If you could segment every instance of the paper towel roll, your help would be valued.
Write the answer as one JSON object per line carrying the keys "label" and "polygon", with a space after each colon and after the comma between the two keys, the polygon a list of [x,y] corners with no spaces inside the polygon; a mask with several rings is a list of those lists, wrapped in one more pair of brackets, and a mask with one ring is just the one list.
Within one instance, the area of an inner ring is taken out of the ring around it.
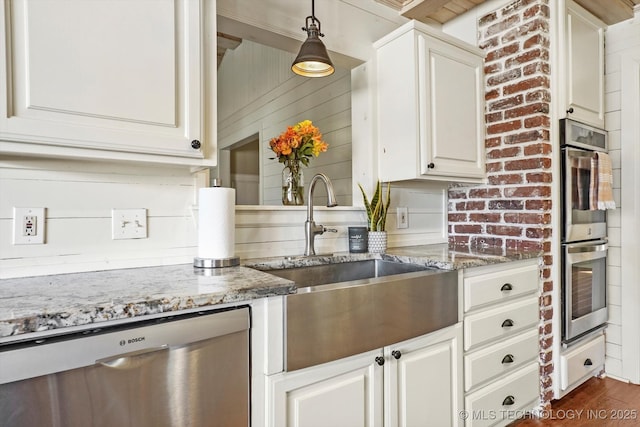
{"label": "paper towel roll", "polygon": [[234,257],[235,233],[235,189],[221,187],[199,188],[198,241],[198,257],[206,259],[224,259]]}

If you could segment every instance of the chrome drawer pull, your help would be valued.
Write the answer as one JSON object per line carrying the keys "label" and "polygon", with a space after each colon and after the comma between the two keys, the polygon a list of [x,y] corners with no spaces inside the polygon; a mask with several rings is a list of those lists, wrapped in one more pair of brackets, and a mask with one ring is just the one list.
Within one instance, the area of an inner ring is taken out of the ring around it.
{"label": "chrome drawer pull", "polygon": [[587,358],[584,363],[584,366],[592,366],[593,364],[590,358]]}
{"label": "chrome drawer pull", "polygon": [[505,406],[510,406],[514,404],[515,404],[515,397],[511,395],[509,395],[503,400],[502,405]]}
{"label": "chrome drawer pull", "polygon": [[512,354],[508,354],[504,356],[502,360],[502,364],[509,364],[514,362],[514,357]]}
{"label": "chrome drawer pull", "polygon": [[510,283],[506,283],[501,287],[501,291],[505,292],[506,291],[510,291],[514,289]]}
{"label": "chrome drawer pull", "polygon": [[507,320],[504,320],[501,326],[504,328],[509,327],[513,327],[514,325],[514,324],[513,320],[509,319],[505,319]]}

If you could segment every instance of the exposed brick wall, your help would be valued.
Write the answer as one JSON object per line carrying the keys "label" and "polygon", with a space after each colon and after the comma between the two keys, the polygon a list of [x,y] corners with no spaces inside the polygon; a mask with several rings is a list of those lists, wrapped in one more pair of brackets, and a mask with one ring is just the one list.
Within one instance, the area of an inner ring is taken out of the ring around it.
{"label": "exposed brick wall", "polygon": [[535,249],[544,250],[542,275],[543,293],[540,300],[541,333],[541,399],[546,407],[553,396],[551,381],[552,364],[551,293],[553,285],[550,268],[553,261],[551,253],[551,188],[552,146],[549,135],[550,122],[549,105],[551,100],[549,56],[549,28],[550,14],[548,0],[517,0],[503,8],[482,17],[479,21],[479,45],[486,51],[485,68],[486,92],[486,165],[488,184],[479,186],[452,186],[449,190],[448,216],[450,245],[459,249],[495,246],[508,250]]}

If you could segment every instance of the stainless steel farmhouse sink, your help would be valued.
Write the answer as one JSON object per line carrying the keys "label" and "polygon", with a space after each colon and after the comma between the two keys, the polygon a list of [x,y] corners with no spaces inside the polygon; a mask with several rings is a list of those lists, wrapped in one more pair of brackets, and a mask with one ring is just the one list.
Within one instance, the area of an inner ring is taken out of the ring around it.
{"label": "stainless steel farmhouse sink", "polygon": [[[340,285],[341,288],[347,285],[355,285],[359,283],[345,283],[359,280],[375,278],[404,273],[429,270],[430,268],[416,264],[387,261],[379,259],[324,264],[301,267],[287,268],[267,271],[271,274],[294,281],[299,288],[315,287],[319,285]],[[302,292],[309,292],[315,289],[303,289]]]}
{"label": "stainless steel farmhouse sink", "polygon": [[285,368],[290,371],[307,367],[376,349],[428,333],[458,323],[458,295],[457,272],[433,269],[422,265],[376,259],[270,270],[259,268],[264,271],[294,281],[298,287],[298,293],[286,296],[285,312]]}

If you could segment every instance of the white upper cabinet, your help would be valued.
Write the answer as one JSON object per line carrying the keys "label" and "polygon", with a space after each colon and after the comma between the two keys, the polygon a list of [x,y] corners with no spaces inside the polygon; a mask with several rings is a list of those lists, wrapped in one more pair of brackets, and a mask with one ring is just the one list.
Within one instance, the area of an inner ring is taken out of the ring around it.
{"label": "white upper cabinet", "polygon": [[606,25],[571,0],[567,0],[564,18],[565,31],[564,32],[565,40],[560,60],[564,63],[565,77],[565,110],[561,112],[562,116],[586,123],[598,128],[604,128],[604,33]]}
{"label": "white upper cabinet", "polygon": [[[205,93],[215,101],[215,1],[183,0],[65,0],[5,0],[0,12],[0,43],[7,47],[6,54],[0,55],[0,151],[7,153],[152,161],[196,165],[215,164],[215,108],[205,108]],[[208,55],[212,64],[205,63]]]}
{"label": "white upper cabinet", "polygon": [[484,119],[484,104],[483,53],[480,49],[431,28],[419,22],[411,21],[374,44],[376,52],[377,88],[377,119],[380,178],[385,181],[394,181],[420,179],[479,182],[485,178]]}

